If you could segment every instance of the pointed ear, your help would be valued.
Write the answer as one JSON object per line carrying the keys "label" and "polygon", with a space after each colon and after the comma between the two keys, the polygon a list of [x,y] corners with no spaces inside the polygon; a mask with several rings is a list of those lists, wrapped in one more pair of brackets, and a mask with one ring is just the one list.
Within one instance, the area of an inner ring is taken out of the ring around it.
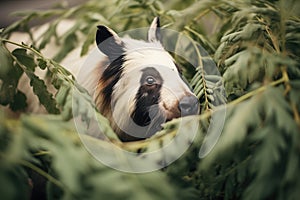
{"label": "pointed ear", "polygon": [[161,42],[160,24],[159,18],[160,17],[155,17],[151,24],[149,29],[148,32],[148,40],[149,42],[153,42],[157,41]]}
{"label": "pointed ear", "polygon": [[107,55],[110,60],[112,61],[116,59],[121,56],[124,52],[124,48],[123,43],[121,39],[114,31],[107,27],[102,25],[99,25],[96,33],[96,42],[98,47],[100,51]]}

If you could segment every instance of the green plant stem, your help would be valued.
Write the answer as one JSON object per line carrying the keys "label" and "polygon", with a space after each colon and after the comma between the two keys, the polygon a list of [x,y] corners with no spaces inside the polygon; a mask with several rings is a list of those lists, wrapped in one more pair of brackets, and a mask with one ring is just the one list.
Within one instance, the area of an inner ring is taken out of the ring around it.
{"label": "green plant stem", "polygon": [[43,150],[40,151],[36,153],[34,153],[34,156],[40,156],[47,155],[51,154],[50,151],[41,151]]}
{"label": "green plant stem", "polygon": [[31,51],[35,54],[39,56],[39,57],[43,57],[43,55],[38,51],[33,48],[26,45],[20,44],[7,39],[1,38],[1,41],[7,43],[9,43],[16,46],[24,48]]}
{"label": "green plant stem", "polygon": [[230,102],[228,105],[235,105],[240,103],[251,97],[260,93],[264,91],[269,87],[271,86],[275,86],[279,84],[284,83],[286,81],[284,77],[283,77],[279,79],[275,81],[274,81],[269,84],[262,86],[244,95]]}
{"label": "green plant stem", "polygon": [[139,149],[146,148],[152,141],[156,141],[163,138],[164,137],[168,135],[169,137],[171,134],[173,138],[176,135],[177,131],[178,130],[173,130],[170,132],[166,132],[166,131],[158,136],[149,138],[149,139],[141,141],[137,141],[122,143],[117,144],[120,145],[121,148],[131,151],[137,151]]}
{"label": "green plant stem", "polygon": [[191,22],[191,23],[195,23],[196,22],[211,11],[211,9],[206,9],[204,10],[197,15]]}
{"label": "green plant stem", "polygon": [[[199,33],[188,26],[184,26],[184,30],[186,30],[193,34],[199,38],[201,41],[201,37],[205,37],[203,36]],[[211,42],[207,40],[206,41],[207,45],[209,46],[211,50],[215,51],[216,49],[212,43],[211,45]]]}
{"label": "green plant stem", "polygon": [[[207,88],[206,83],[204,79],[204,73],[205,75],[203,67],[202,57],[197,46],[192,38],[187,34],[186,33],[186,37],[191,40],[191,42],[193,45],[197,55],[199,61],[198,64],[197,70],[200,71],[202,77],[204,90],[205,90],[204,94],[205,102],[205,110],[208,110],[209,109],[208,105],[207,101],[208,103],[208,97],[206,89]],[[194,31],[190,28],[187,26],[185,26],[184,29],[190,32],[194,33],[196,31]]]}
{"label": "green plant stem", "polygon": [[49,181],[60,188],[65,189],[69,189],[59,181],[52,176],[51,177],[48,173],[41,169],[29,162],[25,160],[18,160],[20,161],[16,161],[20,164],[31,169],[47,179]]}
{"label": "green plant stem", "polygon": [[[197,54],[197,56],[199,60],[198,66],[202,68],[203,68],[202,58],[201,53],[200,53],[198,48],[193,39],[186,33],[185,35],[191,42],[192,43]],[[194,31],[190,28],[186,26],[185,25],[184,29],[190,32],[194,33]],[[200,34],[196,35],[199,36],[199,35]]]}
{"label": "green plant stem", "polygon": [[[17,163],[21,165],[30,169],[31,169],[39,174],[44,177],[49,181],[58,187],[64,189],[64,190],[68,190],[70,192],[68,188],[62,183],[58,180],[52,176],[50,175],[46,172],[33,164],[25,160],[19,159],[21,160],[14,161]],[[4,153],[3,155],[1,152],[0,157],[4,157]]]}

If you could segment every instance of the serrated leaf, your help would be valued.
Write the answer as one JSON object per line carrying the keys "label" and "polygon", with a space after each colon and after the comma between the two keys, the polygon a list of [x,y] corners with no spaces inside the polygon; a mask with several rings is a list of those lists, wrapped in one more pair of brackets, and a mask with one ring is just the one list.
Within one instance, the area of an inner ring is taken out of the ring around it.
{"label": "serrated leaf", "polygon": [[47,61],[43,60],[45,59],[39,58],[36,60],[38,61],[38,65],[42,70],[46,69],[48,65]]}
{"label": "serrated leaf", "polygon": [[46,86],[44,81],[39,78],[39,77],[32,73],[27,73],[27,75],[30,79],[30,85],[32,86],[33,90],[33,91],[37,96],[38,97],[40,102],[46,109],[49,113],[57,114],[59,111],[56,106],[56,102],[52,95],[48,90]]}
{"label": "serrated leaf", "polygon": [[22,48],[18,48],[16,49],[11,53],[18,59],[18,60],[21,64],[25,66],[28,70],[33,71],[34,71],[35,67],[37,66],[34,60],[34,57],[31,55],[27,54],[27,50]]}

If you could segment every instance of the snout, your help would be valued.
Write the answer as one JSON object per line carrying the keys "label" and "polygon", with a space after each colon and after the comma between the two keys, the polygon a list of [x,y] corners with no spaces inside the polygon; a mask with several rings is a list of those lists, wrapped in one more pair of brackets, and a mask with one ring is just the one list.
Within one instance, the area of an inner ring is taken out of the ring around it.
{"label": "snout", "polygon": [[199,110],[199,103],[197,98],[193,95],[188,95],[190,96],[185,96],[179,101],[178,108],[180,110],[181,114],[181,116],[195,115],[198,114]]}

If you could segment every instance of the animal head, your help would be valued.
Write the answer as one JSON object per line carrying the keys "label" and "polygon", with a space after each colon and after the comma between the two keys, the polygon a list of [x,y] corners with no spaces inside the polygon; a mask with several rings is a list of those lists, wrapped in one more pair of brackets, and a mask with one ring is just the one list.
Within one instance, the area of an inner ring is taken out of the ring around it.
{"label": "animal head", "polygon": [[107,61],[105,68],[97,84],[94,97],[96,105],[100,112],[110,120],[113,128],[122,141],[129,141],[143,139],[151,136],[161,129],[161,124],[174,118],[184,116],[197,114],[199,109],[198,100],[183,79],[173,58],[162,46],[159,19],[155,17],[148,31],[148,41],[137,40],[129,38],[121,38],[112,30],[105,26],[99,26],[96,35],[96,42],[100,51],[106,55]]}

